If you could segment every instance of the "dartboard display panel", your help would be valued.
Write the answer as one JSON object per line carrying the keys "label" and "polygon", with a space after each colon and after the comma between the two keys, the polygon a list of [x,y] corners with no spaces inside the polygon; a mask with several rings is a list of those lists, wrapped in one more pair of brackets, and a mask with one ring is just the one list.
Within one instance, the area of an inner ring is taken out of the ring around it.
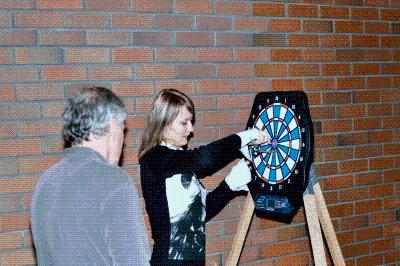
{"label": "dartboard display panel", "polygon": [[313,142],[312,124],[306,94],[300,91],[290,92],[261,92],[256,96],[246,128],[256,128],[266,132],[271,139],[271,143],[258,146],[249,145],[249,153],[251,157],[253,166],[252,177],[249,188],[254,200],[256,214],[261,217],[265,217],[289,223],[302,203],[302,194],[307,185],[309,168],[312,162]]}

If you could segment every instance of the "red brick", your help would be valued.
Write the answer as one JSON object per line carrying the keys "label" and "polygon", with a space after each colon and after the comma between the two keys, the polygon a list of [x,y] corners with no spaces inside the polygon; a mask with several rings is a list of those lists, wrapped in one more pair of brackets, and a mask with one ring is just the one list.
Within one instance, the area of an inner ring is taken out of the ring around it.
{"label": "red brick", "polygon": [[370,224],[374,224],[373,225],[377,224],[377,225],[381,224],[386,224],[396,222],[396,212],[394,211],[388,211],[390,212],[385,211],[383,212],[378,212],[372,213],[369,219]]}
{"label": "red brick", "polygon": [[345,62],[360,61],[364,61],[365,59],[365,52],[361,50],[337,50],[336,53],[336,60],[338,61]]}
{"label": "red brick", "polygon": [[386,236],[395,236],[400,234],[400,226],[397,222],[397,224],[385,225],[383,231],[383,235]]}
{"label": "red brick", "polygon": [[67,46],[78,45],[82,45],[86,44],[85,37],[85,32],[83,31],[40,31],[39,37],[39,41],[40,45],[58,45]]}
{"label": "red brick", "polygon": [[217,14],[221,14],[238,15],[250,15],[250,9],[251,3],[249,2],[216,2],[215,5],[215,9]]}
{"label": "red brick", "polygon": [[16,125],[10,124],[3,124],[1,125],[0,126],[0,138],[15,138],[16,136],[17,128],[16,130]]}
{"label": "red brick", "polygon": [[107,46],[116,45],[122,45],[120,46],[132,44],[131,43],[131,38],[129,32],[106,31],[105,31],[95,31],[91,32],[87,32],[87,44],[90,45],[103,45]]}
{"label": "red brick", "polygon": [[250,78],[251,74],[251,66],[248,64],[222,64],[218,66],[217,67],[217,74],[219,77],[226,78],[238,78],[242,77],[246,78]]}
{"label": "red brick", "polygon": [[357,202],[355,202],[355,213],[358,214],[373,212],[375,212],[381,210],[382,210],[382,202],[380,199],[377,199],[373,200],[369,200]]}
{"label": "red brick", "polygon": [[12,49],[6,48],[0,48],[0,65],[10,64],[14,63],[14,58]]}
{"label": "red brick", "polygon": [[172,45],[172,33],[168,32],[134,32],[133,35],[133,41],[135,45],[158,46],[168,46]]}
{"label": "red brick", "polygon": [[0,67],[0,82],[33,82],[38,81],[39,77],[38,71],[37,68],[31,67]]}
{"label": "red brick", "polygon": [[253,3],[253,15],[256,16],[265,16],[270,17],[285,16],[285,5],[283,4],[263,3]]}
{"label": "red brick", "polygon": [[36,45],[36,33],[35,31],[23,30],[2,30],[0,33],[0,45],[3,46],[9,46]]}
{"label": "red brick", "polygon": [[16,0],[12,1],[0,1],[0,8],[5,9],[30,9],[34,8],[34,1],[32,0]]}
{"label": "red brick", "polygon": [[390,24],[385,22],[365,22],[365,33],[370,34],[389,34],[390,32]]}
{"label": "red brick", "polygon": [[25,158],[21,158],[19,159],[20,165],[20,173],[25,174],[30,173],[28,174],[35,173],[42,173],[48,169],[62,159],[61,157],[57,156],[42,156],[40,157]]}
{"label": "red brick", "polygon": [[327,133],[342,132],[351,131],[353,130],[351,120],[349,119],[337,119],[335,120],[329,120],[323,121],[322,126],[322,133]]}
{"label": "red brick", "polygon": [[25,86],[21,86],[16,88],[16,93],[18,101],[19,100],[44,100],[59,99],[63,99],[64,97],[64,89],[61,85],[41,84],[37,84],[39,85]]}
{"label": "red brick", "polygon": [[289,5],[288,8],[288,13],[289,17],[308,17],[310,18],[315,17],[313,18],[318,17],[318,8],[317,6],[307,5],[297,5],[293,4],[295,5]]}
{"label": "red brick", "polygon": [[342,33],[363,33],[363,23],[359,21],[335,21],[335,32]]}
{"label": "red brick", "polygon": [[233,91],[233,87],[234,85],[232,81],[228,80],[200,80],[198,84],[198,93],[203,94],[218,94],[222,93],[224,94],[228,92],[232,92]]}
{"label": "red brick", "polygon": [[72,13],[74,14],[66,13],[68,14],[64,14],[64,27],[69,28],[104,28],[109,27],[110,23],[110,20],[107,14],[92,14]]}
{"label": "red brick", "polygon": [[221,33],[217,32],[216,35],[216,45],[219,46],[249,46],[251,43],[251,36],[250,34],[230,33]]}
{"label": "red brick", "polygon": [[130,1],[128,0],[113,1],[103,0],[87,0],[87,9],[90,10],[129,10],[130,5]]}
{"label": "red brick", "polygon": [[7,249],[12,249],[19,248],[21,247],[23,243],[22,244],[21,234],[19,233],[8,233],[6,234],[1,234],[0,237],[0,249],[4,250]]}
{"label": "red brick", "polygon": [[390,89],[386,90],[382,90],[381,97],[382,101],[387,102],[391,102],[400,101],[400,91],[395,89],[392,90]]}
{"label": "red brick", "polygon": [[[324,185],[325,183],[325,189],[330,190],[346,188],[352,187],[353,185],[353,179],[352,175],[347,175],[343,176],[338,176],[334,178],[330,178],[325,180]],[[325,156],[332,156],[339,155],[336,160],[349,159],[343,157],[349,157],[351,156],[346,156],[341,152],[345,152],[350,148],[344,148],[347,150],[339,149],[335,150],[334,153],[328,153],[330,154],[325,153]]]}
{"label": "red brick", "polygon": [[369,49],[368,52],[364,53],[365,59],[369,61],[390,61],[392,57],[391,56],[391,52],[385,49]]}
{"label": "red brick", "polygon": [[36,263],[35,254],[33,248],[27,248],[3,254],[0,258],[0,263],[3,265],[31,265]]}
{"label": "red brick", "polygon": [[382,122],[380,118],[357,118],[355,119],[354,120],[354,129],[357,130],[366,130],[377,129],[382,128]]}
{"label": "red brick", "polygon": [[362,172],[367,170],[368,168],[368,161],[364,159],[360,159],[362,160],[353,160],[342,162],[339,165],[339,173],[345,174],[343,173],[349,173]]}
{"label": "red brick", "polygon": [[355,117],[364,117],[366,114],[366,106],[364,105],[354,105],[354,104],[350,106],[339,106],[338,109],[338,117],[346,118]]}
{"label": "red brick", "polygon": [[[346,218],[342,218],[340,221],[340,230],[353,230],[357,228],[367,227],[368,223],[368,216],[364,215],[360,215],[362,216],[355,216]],[[354,254],[359,254],[359,252],[367,252],[368,248],[365,251],[365,246],[361,246],[360,249],[353,250],[354,248],[354,246],[351,247],[353,248],[349,248],[349,251],[354,250],[351,252],[354,252]],[[342,252],[345,257],[350,256],[350,254],[346,254],[349,252],[345,251],[348,249],[343,248]],[[368,247],[368,243],[366,243],[367,248]]]}
{"label": "red brick", "polygon": [[81,10],[84,8],[82,0],[37,0],[36,3],[36,8],[38,9],[65,10]]}
{"label": "red brick", "polygon": [[170,88],[175,88],[189,95],[195,93],[195,84],[193,81],[181,80],[169,80],[171,81],[166,80],[164,81],[158,81],[155,86],[156,86],[156,90],[158,93],[161,89]]}
{"label": "red brick", "polygon": [[301,21],[299,20],[278,19],[277,19],[270,19],[268,25],[268,31],[271,32],[299,32],[301,29]]}
{"label": "red brick", "polygon": [[13,21],[12,16],[12,14],[10,13],[0,13],[0,27],[5,28],[11,28],[12,26]]}
{"label": "red brick", "polygon": [[1,183],[0,190],[0,195],[11,194],[22,193],[31,192],[34,190],[39,179],[39,177],[31,176],[23,176],[25,177],[11,178],[4,178],[0,180],[0,185]]}
{"label": "red brick", "polygon": [[350,40],[349,36],[336,34],[334,35],[324,35],[320,36],[321,42],[321,46],[324,47],[349,47],[350,45]]}
{"label": "red brick", "polygon": [[328,6],[321,6],[320,9],[321,18],[325,18],[344,19],[348,19],[350,14],[350,8],[346,7]]}
{"label": "red brick", "polygon": [[220,109],[232,109],[245,108],[250,109],[252,106],[252,102],[254,98],[253,96],[222,96],[218,97],[218,103],[217,108]]}
{"label": "red brick", "polygon": [[369,116],[379,116],[390,115],[394,114],[393,112],[392,105],[390,104],[369,104],[368,107],[367,112]]}
{"label": "red brick", "polygon": [[344,203],[346,204],[341,204],[333,206],[329,206],[328,210],[331,218],[339,217],[344,216],[350,216],[354,214],[353,205],[352,203]]}
{"label": "red brick", "polygon": [[153,26],[152,19],[152,15],[142,14],[113,14],[112,17],[112,26],[113,28],[134,29],[151,29]]}
{"label": "red brick", "polygon": [[48,12],[44,12],[43,11],[39,12],[20,12],[16,13],[16,27],[27,28],[48,28],[61,27],[62,23],[62,18],[61,13]]}
{"label": "red brick", "polygon": [[[384,88],[393,87],[392,84],[392,79],[389,77],[382,76],[378,76],[376,77],[367,77],[367,88]],[[382,99],[383,101],[385,97],[386,98],[385,94],[383,94],[381,95],[383,99]],[[391,96],[393,96],[392,94]]]}
{"label": "red brick", "polygon": [[336,75],[334,76],[341,75],[349,75],[350,73],[350,65],[348,64],[323,64],[322,67],[322,75]]}
{"label": "red brick", "polygon": [[351,45],[354,47],[378,47],[379,45],[379,37],[373,36],[352,36],[352,37]]}
{"label": "red brick", "polygon": [[179,46],[210,46],[213,44],[213,40],[212,35],[210,32],[177,32],[176,35],[176,44]]}
{"label": "red brick", "polygon": [[161,29],[192,29],[193,25],[192,18],[188,16],[187,16],[160,15],[156,17],[156,25],[155,23],[156,28]]}
{"label": "red brick", "polygon": [[349,90],[361,89],[365,88],[365,80],[364,78],[354,77],[348,77],[344,78],[337,78],[337,88],[342,90],[346,90],[351,89]]}
{"label": "red brick", "polygon": [[359,7],[355,7],[351,8],[351,18],[353,19],[372,20],[378,20],[379,18],[379,13],[378,9],[370,8],[366,8],[362,7],[358,8]]}
{"label": "red brick", "polygon": [[288,72],[289,72],[288,75],[291,76],[318,76],[320,75],[319,70],[319,65],[313,64],[289,64],[288,67],[289,67]]}
{"label": "red brick", "polygon": [[368,240],[380,238],[382,237],[382,228],[380,227],[374,227],[372,228],[368,228],[357,230],[355,232],[355,240],[359,242],[359,241],[363,241]]}
{"label": "red brick", "polygon": [[400,47],[400,37],[398,36],[382,36],[380,37],[380,41],[381,45],[380,46],[388,48]]}
{"label": "red brick", "polygon": [[154,62],[154,54],[152,49],[148,48],[116,48],[112,50],[112,61],[116,63],[139,63],[150,62]]}
{"label": "red brick", "polygon": [[267,30],[267,20],[263,18],[256,18],[252,17],[248,18],[246,17],[244,18],[237,18],[233,20],[233,29],[237,31],[260,31],[262,32]]}
{"label": "red brick", "polygon": [[213,5],[211,0],[199,0],[195,2],[183,0],[176,0],[175,3],[175,11],[178,13],[193,13],[197,14],[200,13],[204,13],[208,14],[212,13]]}
{"label": "red brick", "polygon": [[287,243],[272,243],[274,244],[263,245],[260,249],[260,258],[266,258],[277,257],[287,255],[294,254],[310,250],[309,242],[304,240],[294,240],[296,241],[291,241],[291,245],[287,245]]}
{"label": "red brick", "polygon": [[254,62],[261,61],[265,62],[267,60],[268,56],[267,52],[265,49],[255,48],[239,48],[241,49],[236,49],[233,51],[234,55],[233,55],[235,63],[236,62]]}
{"label": "red brick", "polygon": [[64,58],[66,62],[66,63],[73,64],[77,64],[90,63],[88,64],[97,63],[104,63],[111,62],[110,57],[110,52],[108,48],[66,48],[65,50],[65,54]]}
{"label": "red brick", "polygon": [[41,153],[41,149],[42,141],[38,140],[14,140],[12,141],[2,141],[0,142],[3,147],[7,147],[7,149],[3,149],[0,153],[0,157],[26,155],[39,154]]}
{"label": "red brick", "polygon": [[182,65],[178,66],[177,73],[177,77],[180,78],[208,78],[215,77],[216,73],[215,66],[210,64],[189,64],[187,65]]}
{"label": "red brick", "polygon": [[303,90],[303,84],[301,79],[273,79],[272,82],[272,90],[277,91],[283,90],[286,91],[290,91]]}
{"label": "red brick", "polygon": [[[221,17],[207,16],[197,16],[196,19],[196,29],[201,30],[223,30],[227,31],[232,29],[232,19],[230,18]],[[189,16],[188,20],[190,23],[188,29],[192,24],[192,20]]]}
{"label": "red brick", "polygon": [[393,136],[392,132],[388,131],[370,131],[372,132],[368,132],[368,142],[371,143],[382,143],[393,142],[394,139]]}
{"label": "red brick", "polygon": [[105,66],[101,67],[92,67],[90,71],[90,79],[93,80],[112,80],[116,79],[121,80],[127,80],[132,78],[132,70],[130,66],[124,67],[126,66]]}
{"label": "red brick", "polygon": [[31,104],[23,103],[25,104],[11,105],[2,105],[2,107],[0,110],[0,119],[3,120],[8,120],[25,119],[38,118],[40,115],[40,108],[39,104]]}
{"label": "red brick", "polygon": [[330,62],[334,61],[335,55],[334,51],[330,50],[304,50],[303,54],[304,56],[304,61],[326,62]]}
{"label": "red brick", "polygon": [[285,64],[258,64],[254,65],[254,75],[257,77],[261,77],[280,76],[286,76],[287,74],[287,68]]}
{"label": "red brick", "polygon": [[310,47],[314,47],[319,46],[319,37],[316,35],[296,34],[290,34],[288,37],[288,45],[291,46]]}
{"label": "red brick", "polygon": [[232,51],[230,49],[222,48],[201,48],[196,50],[196,56],[198,61],[201,62],[228,62],[232,61],[233,55]]}
{"label": "red brick", "polygon": [[330,90],[334,89],[335,84],[334,79],[330,78],[313,78],[309,79],[306,79],[305,84],[305,88],[308,90]]}
{"label": "red brick", "polygon": [[357,265],[382,265],[383,259],[382,253],[378,255],[369,255],[358,258],[356,260]]}
{"label": "red brick", "polygon": [[344,134],[340,134],[338,137],[338,139],[339,145],[343,146],[348,145],[362,144],[366,144],[367,142],[367,133],[346,133]]}
{"label": "red brick", "polygon": [[47,66],[43,67],[41,75],[42,75],[42,79],[50,81],[64,81],[83,80],[87,80],[87,72],[86,67],[75,66]]}
{"label": "red brick", "polygon": [[197,126],[226,125],[227,125],[231,124],[233,120],[233,116],[232,112],[221,112],[214,111],[210,112],[203,112],[198,114],[196,118],[197,122],[196,123]]}
{"label": "red brick", "polygon": [[286,40],[286,36],[282,34],[253,34],[252,37],[253,46],[271,46],[275,47],[282,46],[286,46],[287,42]]}
{"label": "red brick", "polygon": [[42,121],[26,122],[20,123],[19,130],[19,135],[22,136],[44,136],[53,135],[60,136],[62,132],[62,122],[58,120],[56,121]]}
{"label": "red brick", "polygon": [[252,92],[269,91],[272,89],[271,82],[270,80],[258,79],[254,80],[237,80],[236,82],[235,91],[238,92]]}
{"label": "red brick", "polygon": [[62,62],[62,49],[54,48],[16,48],[15,55],[17,64],[61,64]]}
{"label": "red brick", "polygon": [[350,104],[351,102],[351,94],[347,92],[329,92],[323,94],[323,103],[326,104]]}
{"label": "red brick", "polygon": [[[311,107],[310,110],[311,116],[313,120],[327,119],[331,119],[335,118],[335,108],[333,107]],[[317,123],[319,122],[314,122]],[[320,133],[322,132],[317,132]]]}
{"label": "red brick", "polygon": [[286,61],[290,62],[295,61],[301,61],[302,59],[302,57],[301,50],[297,49],[271,49],[271,61]]}
{"label": "red brick", "polygon": [[379,9],[381,18],[382,20],[393,21],[399,21],[400,19],[400,10],[396,9]]}
{"label": "red brick", "polygon": [[379,240],[371,241],[370,246],[371,253],[381,252],[383,251],[393,249],[391,248],[395,247],[395,238],[390,238],[386,239],[381,239]]}
{"label": "red brick", "polygon": [[333,23],[332,21],[320,20],[303,20],[303,31],[306,32],[333,32]]}
{"label": "red brick", "polygon": [[141,79],[158,79],[175,78],[176,75],[174,67],[172,65],[152,64],[147,64],[145,65],[141,65],[137,66],[135,70],[135,74],[136,78]]}
{"label": "red brick", "polygon": [[131,8],[135,11],[152,12],[171,12],[172,10],[172,0],[135,0],[135,1],[131,3],[133,7]]}
{"label": "red brick", "polygon": [[355,147],[355,150],[356,158],[368,158],[373,157],[382,156],[382,150],[380,145],[370,145],[366,146],[361,146]]}
{"label": "red brick", "polygon": [[16,99],[15,94],[15,90],[14,88],[10,86],[8,87],[3,86],[1,87],[0,88],[0,101],[14,101]]}
{"label": "red brick", "polygon": [[[354,158],[353,148],[341,147],[333,149],[328,149],[323,151],[324,157],[324,161],[342,161],[352,159]],[[340,177],[340,180],[344,179],[344,177]],[[336,180],[335,183],[337,182]]]}
{"label": "red brick", "polygon": [[112,85],[112,89],[117,95],[122,96],[153,96],[154,94],[154,87],[152,83],[148,82],[149,83],[141,82],[123,82],[121,83],[115,83]]}

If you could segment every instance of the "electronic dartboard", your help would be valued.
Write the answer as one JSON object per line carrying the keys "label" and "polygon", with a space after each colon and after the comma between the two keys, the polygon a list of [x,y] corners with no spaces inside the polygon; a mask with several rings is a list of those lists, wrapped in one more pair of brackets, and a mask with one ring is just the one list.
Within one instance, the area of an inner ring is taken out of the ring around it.
{"label": "electronic dartboard", "polygon": [[291,92],[262,92],[256,95],[250,116],[247,125],[247,129],[254,128],[265,131],[271,139],[271,143],[257,146],[248,145],[249,152],[253,166],[252,179],[248,186],[255,202],[255,215],[289,223],[302,204],[302,195],[308,183],[308,173],[312,162],[313,146],[313,132],[311,118],[309,111],[306,94],[300,90]]}

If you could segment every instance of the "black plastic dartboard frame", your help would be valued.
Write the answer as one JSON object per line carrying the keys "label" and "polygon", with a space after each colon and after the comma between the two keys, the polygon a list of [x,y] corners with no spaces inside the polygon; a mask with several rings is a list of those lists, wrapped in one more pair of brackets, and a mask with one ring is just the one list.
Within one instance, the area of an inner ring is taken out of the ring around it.
{"label": "black plastic dartboard frame", "polygon": [[[313,127],[308,106],[307,95],[301,91],[283,91],[281,92],[261,92],[256,95],[246,129],[254,128],[254,124],[262,110],[266,109],[274,104],[279,104],[283,108],[290,109],[295,115],[301,135],[301,144],[300,155],[295,166],[286,180],[276,184],[272,184],[258,176],[255,169],[256,166],[253,160],[252,179],[248,186],[254,200],[255,206],[255,212],[258,217],[267,218],[288,223],[291,221],[298,210],[303,204],[302,195],[308,183],[308,175],[311,164],[313,160]],[[275,202],[281,206],[282,200],[287,202],[290,207],[285,209],[273,208],[267,205],[275,206]],[[251,147],[248,152],[252,152]]]}

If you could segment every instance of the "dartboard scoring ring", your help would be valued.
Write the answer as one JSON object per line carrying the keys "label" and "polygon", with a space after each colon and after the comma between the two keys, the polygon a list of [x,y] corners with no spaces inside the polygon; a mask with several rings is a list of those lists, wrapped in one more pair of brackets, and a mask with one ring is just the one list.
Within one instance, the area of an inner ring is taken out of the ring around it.
{"label": "dartboard scoring ring", "polygon": [[285,182],[295,169],[300,157],[302,142],[299,123],[293,111],[287,105],[280,103],[274,103],[261,110],[254,123],[254,127],[264,131],[268,134],[271,140],[270,144],[261,145],[258,149],[253,158],[253,162],[257,175],[266,182],[273,185]]}

